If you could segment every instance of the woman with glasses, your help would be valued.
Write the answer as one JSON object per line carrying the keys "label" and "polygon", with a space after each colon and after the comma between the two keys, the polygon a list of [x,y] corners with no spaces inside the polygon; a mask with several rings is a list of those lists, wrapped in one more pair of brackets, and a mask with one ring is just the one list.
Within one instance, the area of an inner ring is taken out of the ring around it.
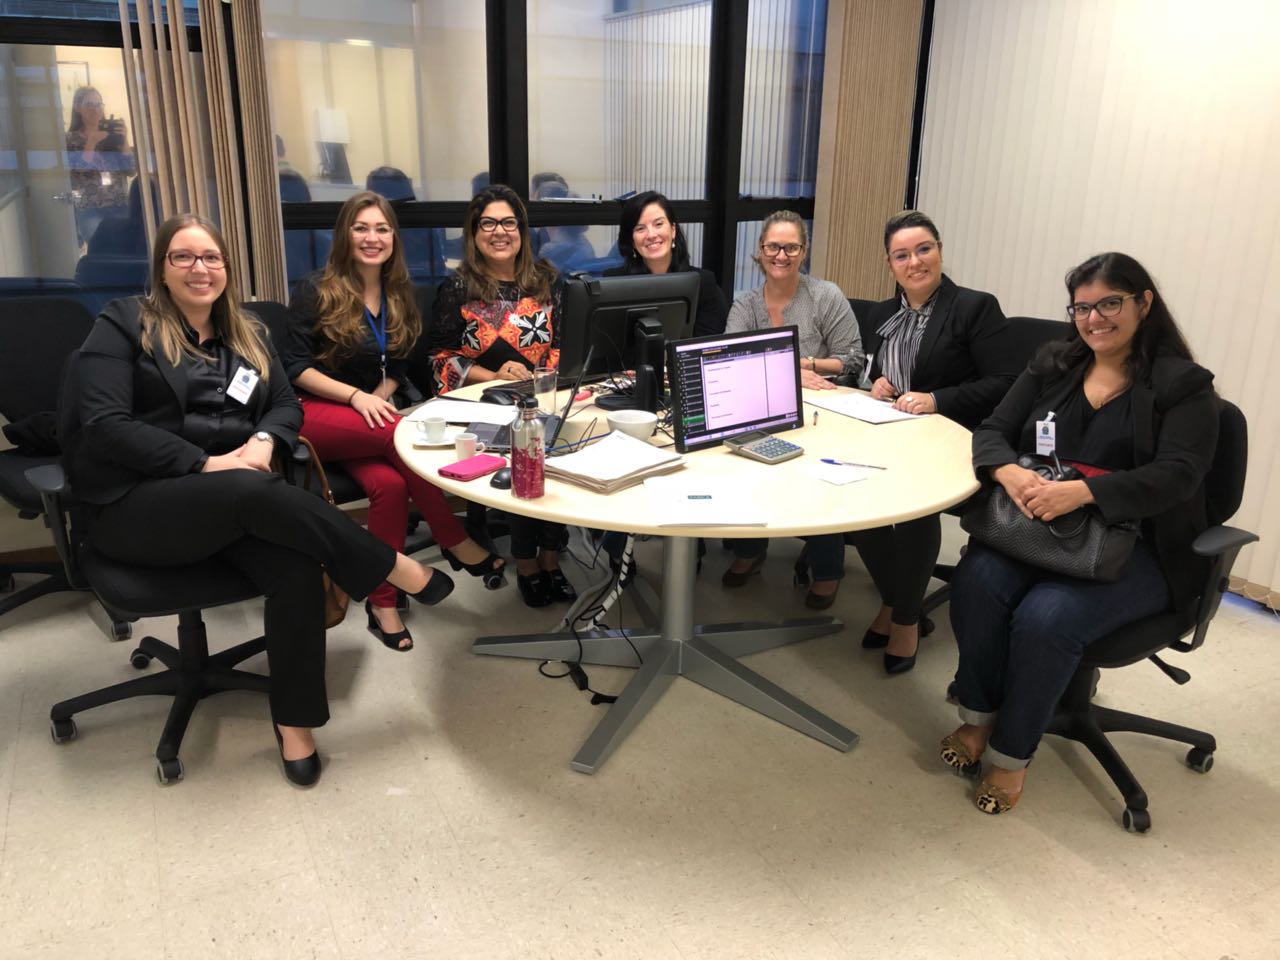
{"label": "woman with glasses", "polygon": [[[469,203],[463,227],[463,259],[456,272],[439,287],[427,339],[439,395],[475,382],[530,380],[537,365],[558,367],[563,284],[556,269],[547,260],[535,259],[530,246],[527,212],[513,189],[497,183],[478,192]],[[523,600],[530,608],[576,599],[576,592],[559,567],[559,552],[567,542],[566,526],[512,514],[510,518],[512,553],[517,565],[517,583]]]}
{"label": "woman with glasses", "polygon": [[[421,319],[405,261],[397,219],[388,200],[367,190],[348,199],[339,212],[329,259],[323,271],[303,279],[292,298],[290,340],[283,359],[287,376],[300,391],[304,419],[300,433],[314,445],[321,461],[340,463],[369,497],[368,529],[395,550],[404,549],[410,497],[421,512],[450,565],[497,586],[503,561],[473,540],[447,505],[442,492],[406,466],[394,448],[394,432],[400,418],[391,399],[406,377],[407,359],[421,332]],[[390,649],[408,651],[414,642],[396,607],[397,590],[390,584],[382,584],[370,594],[366,607],[369,631]]]}
{"label": "woman with glasses", "polygon": [[94,549],[119,562],[150,567],[184,565],[215,557],[238,570],[265,594],[264,631],[271,676],[270,708],[286,777],[304,787],[317,781],[321,768],[312,730],[327,721],[323,571],[353,597],[361,598],[386,579],[422,603],[437,604],[453,589],[449,577],[398,553],[320,498],[286,482],[270,467],[276,449],[287,455],[297,437],[303,414],[261,324],[241,309],[224,242],[216,228],[202,217],[182,214],[163,223],[157,233],[147,296],[113,301],[104,309],[79,353],[77,418],[63,437],[64,460],[78,499],[83,504]]}
{"label": "woman with glasses", "polygon": [[[733,302],[725,329],[730,333],[788,325],[798,326],[802,386],[811,389],[834,389],[828,377],[859,374],[863,365],[859,329],[846,297],[836,285],[800,272],[808,250],[808,233],[803,219],[792,211],[778,211],[765,218],[755,259],[765,276],[764,285]],[[804,602],[812,609],[830,608],[844,574],[844,539],[839,533],[806,537],[806,553],[815,578]],[[736,559],[721,577],[724,586],[742,587],[763,565],[768,542],[763,539],[731,540]]]}
{"label": "woman with glasses", "polygon": [[[1087,646],[1124,625],[1167,610],[1188,623],[1207,570],[1207,561],[1194,555],[1191,542],[1207,527],[1205,480],[1216,449],[1219,413],[1210,372],[1197,364],[1149,273],[1133,258],[1117,252],[1093,256],[1066,275],[1071,330],[1066,339],[1043,347],[991,415],[973,433],[973,466],[981,481],[999,484],[1028,519],[1047,522],[1092,503],[1106,522],[1138,521],[1142,534],[1123,574],[1115,583],[1086,580],[1050,573],[973,541],[954,572],[950,609],[960,654],[955,686],[962,725],[942,741],[942,760],[962,774],[976,776],[983,760],[991,764],[974,802],[986,814],[1010,810],[1022,794],[1027,766]],[[1051,480],[1019,464],[1020,456],[1038,452],[1038,425],[1053,422],[1053,452],[1060,462],[1075,466],[1078,479]]]}
{"label": "woman with glasses", "polygon": [[[890,218],[884,230],[885,258],[896,284],[895,296],[872,307],[868,317],[868,372],[872,396],[912,414],[939,413],[971,428],[987,416],[1007,391],[1017,373],[1008,361],[1001,338],[1008,324],[994,295],[957,286],[942,271],[942,244],[935,223],[919,211],[905,211]],[[941,518],[936,515],[856,533],[850,536],[881,597],[881,608],[862,638],[863,648],[884,649],[883,666],[890,676],[913,669],[919,644],[921,608],[940,548]]]}
{"label": "woman with glasses", "polygon": [[113,214],[123,214],[126,207],[129,176],[136,172],[136,163],[127,139],[123,121],[115,118],[104,119],[104,100],[96,88],[85,86],[77,89],[73,97],[69,128],[65,138],[70,185],[75,197],[75,215],[80,245],[86,245],[102,221]]}
{"label": "woman with glasses", "polygon": [[700,277],[698,300],[692,336],[705,336],[724,332],[728,313],[728,306],[722,290],[711,272],[691,265],[685,233],[674,215],[670,203],[664,195],[654,191],[647,191],[627,199],[622,210],[617,246],[625,261],[623,265],[605,271],[605,276],[659,274],[695,271]]}

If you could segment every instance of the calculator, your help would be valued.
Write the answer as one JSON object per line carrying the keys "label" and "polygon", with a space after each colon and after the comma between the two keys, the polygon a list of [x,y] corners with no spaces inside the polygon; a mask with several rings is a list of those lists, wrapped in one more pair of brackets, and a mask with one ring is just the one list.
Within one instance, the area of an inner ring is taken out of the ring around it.
{"label": "calculator", "polygon": [[798,445],[761,431],[756,431],[728,439],[723,442],[735,453],[769,464],[779,463],[801,455],[804,449]]}

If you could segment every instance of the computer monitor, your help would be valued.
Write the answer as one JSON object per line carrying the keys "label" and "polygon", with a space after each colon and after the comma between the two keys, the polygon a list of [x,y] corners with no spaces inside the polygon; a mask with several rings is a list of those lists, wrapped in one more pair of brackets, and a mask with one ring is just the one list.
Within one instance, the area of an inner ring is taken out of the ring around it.
{"label": "computer monitor", "polygon": [[657,275],[635,275],[568,281],[565,296],[565,324],[562,328],[560,377],[575,376],[589,351],[593,351],[590,368],[584,370],[587,380],[631,370],[651,369],[653,374],[644,373],[649,382],[633,395],[615,395],[597,400],[612,409],[638,404],[654,410],[663,391],[666,343],[687,339],[692,331],[698,297],[699,275],[693,271]]}
{"label": "computer monitor", "polygon": [[776,432],[800,427],[803,421],[797,327],[789,326],[702,337],[668,345],[672,393],[672,407],[677,449],[682,453],[718,444],[725,439],[755,431]]}

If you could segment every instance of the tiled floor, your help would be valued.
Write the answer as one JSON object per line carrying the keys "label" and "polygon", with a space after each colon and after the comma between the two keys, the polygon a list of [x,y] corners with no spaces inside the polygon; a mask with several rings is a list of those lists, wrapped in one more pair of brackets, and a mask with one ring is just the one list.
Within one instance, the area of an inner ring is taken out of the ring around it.
{"label": "tiled floor", "polygon": [[[969,787],[936,762],[936,741],[956,723],[942,695],[956,658],[944,614],[914,673],[890,679],[856,642],[874,607],[869,585],[853,553],[835,612],[849,623],[845,632],[752,657],[749,665],[859,732],[862,742],[843,755],[680,679],[595,777],[574,773],[567,762],[603,712],[565,680],[543,680],[532,662],[472,656],[467,644],[479,632],[522,632],[556,616],[530,616],[512,587],[490,594],[469,579],[439,612],[414,611],[415,652],[402,657],[374,643],[357,612],[329,636],[332,721],[319,735],[327,769],[315,790],[297,792],[281,779],[263,697],[227,694],[203,702],[184,745],[185,782],[159,788],[151,757],[166,703],[144,699],[81,714],[78,740],[57,747],[48,738],[48,708],[55,700],[132,676],[127,644],[111,645],[89,621],[83,596],[50,596],[0,620],[0,957],[9,958],[508,958],[756,958],[1114,957],[1129,960],[1273,960],[1280,952],[1280,766],[1272,732],[1280,728],[1280,622],[1241,600],[1226,603],[1203,651],[1181,660],[1194,680],[1180,689],[1147,664],[1104,676],[1103,700],[1214,730],[1221,747],[1208,777],[1189,772],[1176,745],[1123,736],[1124,753],[1152,797],[1153,832],[1137,837],[1119,829],[1120,798],[1081,748],[1051,739],[1041,751],[1016,812],[988,820],[968,804]],[[717,581],[729,557],[714,544],[701,579],[697,615],[707,620],[803,614],[789,571],[798,544],[781,541],[751,589],[729,593]],[[215,647],[252,635],[260,608],[253,603],[207,616]],[[630,671],[592,667],[593,687],[618,691]],[[153,621],[138,628],[171,640],[172,621]],[[640,546],[644,568],[658,568],[657,544]]]}

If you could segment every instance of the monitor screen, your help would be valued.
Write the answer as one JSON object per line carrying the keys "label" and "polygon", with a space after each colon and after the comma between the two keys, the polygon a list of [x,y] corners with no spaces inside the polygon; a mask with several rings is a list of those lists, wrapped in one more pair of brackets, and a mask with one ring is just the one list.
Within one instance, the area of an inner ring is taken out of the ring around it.
{"label": "monitor screen", "polygon": [[710,336],[672,344],[668,347],[672,390],[672,405],[677,449],[682,452],[718,444],[725,439],[753,431],[777,432],[802,426],[802,410],[797,327],[784,327]]}

